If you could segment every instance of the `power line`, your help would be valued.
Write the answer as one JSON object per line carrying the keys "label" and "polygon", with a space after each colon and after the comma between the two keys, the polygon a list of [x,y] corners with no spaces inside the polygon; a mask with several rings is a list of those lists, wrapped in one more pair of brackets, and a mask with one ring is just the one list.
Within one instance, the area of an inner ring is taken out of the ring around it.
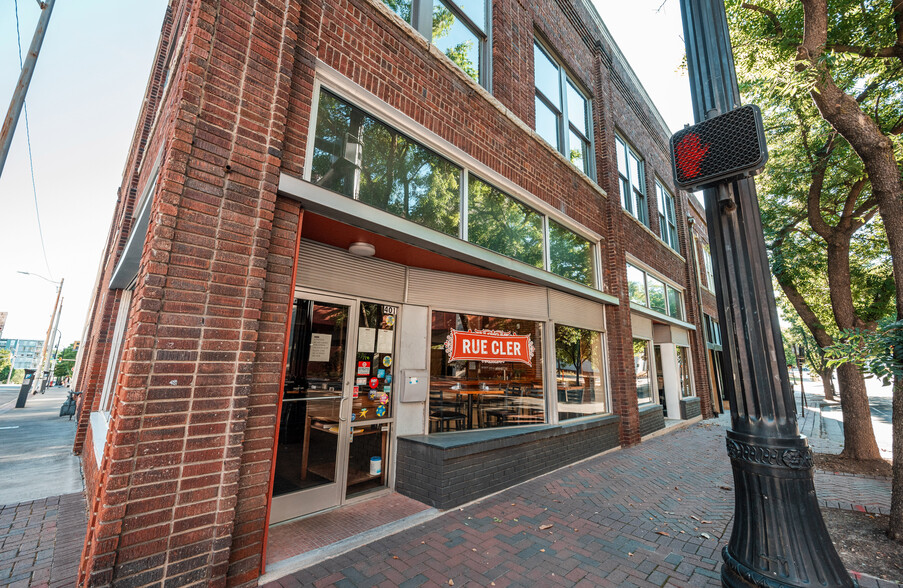
{"label": "power line", "polygon": [[[27,145],[35,209],[40,241],[46,268],[52,280],[53,274],[50,268],[47,256],[40,217],[36,187],[29,127],[28,121],[27,102],[23,106],[25,118],[25,124]],[[21,42],[21,37],[19,27],[18,0],[14,0],[14,6],[16,19],[17,37],[18,52],[20,65],[20,70],[23,66]]]}

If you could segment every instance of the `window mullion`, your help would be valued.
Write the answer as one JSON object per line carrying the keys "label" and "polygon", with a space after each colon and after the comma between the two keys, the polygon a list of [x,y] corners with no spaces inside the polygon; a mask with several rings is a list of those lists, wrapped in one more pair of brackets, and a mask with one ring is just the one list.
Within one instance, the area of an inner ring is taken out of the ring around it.
{"label": "window mullion", "polygon": [[568,103],[566,90],[567,78],[563,67],[559,66],[559,94],[562,106],[561,113],[561,119],[559,122],[559,133],[562,137],[561,142],[563,153],[568,160],[570,160],[569,139],[569,134],[567,131],[569,126],[568,109]]}
{"label": "window mullion", "polygon": [[432,43],[432,16],[433,0],[412,0],[411,25],[422,35]]}
{"label": "window mullion", "polygon": [[461,203],[460,214],[461,222],[461,226],[459,230],[460,238],[465,241],[468,241],[469,217],[469,172],[465,167],[461,173],[461,182],[460,180],[461,192],[460,199]]}

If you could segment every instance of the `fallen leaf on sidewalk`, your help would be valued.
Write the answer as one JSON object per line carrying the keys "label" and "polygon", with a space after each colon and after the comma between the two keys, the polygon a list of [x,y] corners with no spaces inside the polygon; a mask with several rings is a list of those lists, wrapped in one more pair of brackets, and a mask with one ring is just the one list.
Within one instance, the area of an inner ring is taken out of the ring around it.
{"label": "fallen leaf on sidewalk", "polygon": [[691,518],[697,521],[700,521],[700,519],[694,515],[690,515],[690,519]]}
{"label": "fallen leaf on sidewalk", "polygon": [[553,527],[555,525],[551,524],[543,524],[545,525],[540,525],[539,529],[541,530],[545,530]]}
{"label": "fallen leaf on sidewalk", "polygon": [[707,539],[714,539],[714,537],[713,537],[707,533],[704,532],[699,534],[700,537],[703,537]]}
{"label": "fallen leaf on sidewalk", "polygon": [[732,487],[721,485],[723,486],[719,486],[720,489],[731,491],[732,489]]}
{"label": "fallen leaf on sidewalk", "polygon": [[712,521],[702,520],[699,522],[702,524],[713,524]]}
{"label": "fallen leaf on sidewalk", "polygon": [[454,583],[453,579],[449,579],[448,584],[448,585],[453,586],[454,584]]}
{"label": "fallen leaf on sidewalk", "polygon": [[660,531],[656,531],[657,534],[670,537],[670,535],[666,532]]}

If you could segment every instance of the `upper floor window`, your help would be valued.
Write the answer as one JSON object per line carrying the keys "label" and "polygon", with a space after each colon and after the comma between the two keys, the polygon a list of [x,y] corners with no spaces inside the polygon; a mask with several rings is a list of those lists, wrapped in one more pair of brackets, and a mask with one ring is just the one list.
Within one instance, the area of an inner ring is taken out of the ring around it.
{"label": "upper floor window", "polygon": [[679,246],[677,238],[676,218],[674,198],[664,187],[659,181],[656,181],[656,189],[659,213],[659,223],[660,235],[663,241],[676,251],[679,251]]}
{"label": "upper floor window", "polygon": [[722,344],[719,322],[714,318],[708,314],[704,314],[704,318],[706,334],[706,342],[712,345],[719,346]]}
{"label": "upper floor window", "polygon": [[488,15],[492,5],[483,0],[383,0],[390,8],[416,29],[462,69],[469,76],[484,87],[488,87],[489,32]]}
{"label": "upper floor window", "polygon": [[616,145],[618,169],[622,202],[622,206],[643,224],[648,226],[648,214],[647,210],[645,181],[643,161],[626,142],[619,137],[616,137]]}
{"label": "upper floor window", "polygon": [[713,267],[711,254],[709,245],[705,244],[703,246],[703,253],[706,276],[706,282],[705,287],[714,292],[715,280],[713,272]]}
{"label": "upper floor window", "polygon": [[535,128],[537,133],[564,155],[577,167],[587,175],[592,177],[591,133],[591,111],[590,102],[564,70],[538,42],[534,42],[535,114]]}

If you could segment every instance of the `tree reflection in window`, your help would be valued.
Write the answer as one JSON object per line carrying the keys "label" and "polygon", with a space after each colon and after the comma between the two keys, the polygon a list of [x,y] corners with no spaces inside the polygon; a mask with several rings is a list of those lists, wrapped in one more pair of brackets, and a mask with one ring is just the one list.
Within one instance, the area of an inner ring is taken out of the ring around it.
{"label": "tree reflection in window", "polygon": [[593,250],[589,241],[566,228],[549,219],[550,272],[594,288],[595,280],[593,265]]}
{"label": "tree reflection in window", "polygon": [[436,1],[433,8],[432,25],[432,42],[470,77],[479,84],[480,74],[479,69],[481,44],[479,38],[447,7],[441,2]]}
{"label": "tree reflection in window", "polygon": [[468,241],[504,255],[512,257],[538,268],[543,268],[543,219],[541,215],[488,184],[471,175],[468,184]]}
{"label": "tree reflection in window", "polygon": [[318,185],[354,198],[398,216],[450,235],[458,235],[460,215],[460,168],[327,92],[323,90],[320,95],[311,180]]}

